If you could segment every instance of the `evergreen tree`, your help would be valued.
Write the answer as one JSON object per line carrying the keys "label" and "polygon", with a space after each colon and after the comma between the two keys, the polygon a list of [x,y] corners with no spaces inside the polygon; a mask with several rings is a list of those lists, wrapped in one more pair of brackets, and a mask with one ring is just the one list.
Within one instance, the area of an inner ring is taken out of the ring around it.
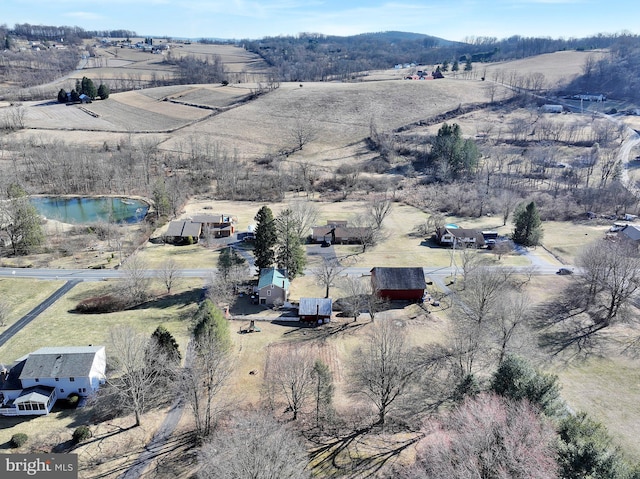
{"label": "evergreen tree", "polygon": [[462,138],[461,130],[458,124],[449,125],[445,122],[438,132],[436,137],[432,142],[431,157],[435,162],[440,162],[443,175],[452,179],[456,179],[465,174],[469,174],[474,172],[480,156],[477,146],[472,140],[466,140]]}
{"label": "evergreen tree", "polygon": [[64,89],[60,89],[57,96],[57,101],[60,103],[66,103],[68,99],[68,97],[67,93]]}
{"label": "evergreen tree", "polygon": [[448,60],[444,60],[442,63],[441,71],[446,72],[449,70],[449,64]]}
{"label": "evergreen tree", "polygon": [[264,205],[258,212],[254,218],[257,223],[255,231],[254,252],[256,266],[260,269],[268,268],[272,266],[275,260],[275,254],[274,250],[277,240],[277,233],[275,221],[271,209]]}
{"label": "evergreen tree", "polygon": [[97,91],[97,96],[101,98],[100,99],[104,100],[108,98],[110,94],[110,90],[108,86],[104,84],[100,84]]}
{"label": "evergreen tree", "polygon": [[452,67],[452,71],[455,72],[459,71],[459,63],[456,59],[453,64]]}
{"label": "evergreen tree", "polygon": [[72,89],[70,93],[70,98],[72,102],[76,102],[80,101],[80,99],[79,95],[80,95],[76,89]]}
{"label": "evergreen tree", "polygon": [[86,95],[91,99],[95,99],[97,95],[97,90],[92,80],[86,77],[83,77],[81,83],[81,92]]}
{"label": "evergreen tree", "polygon": [[465,63],[464,71],[468,72],[471,71],[472,71],[472,64],[471,59],[467,59]]}
{"label": "evergreen tree", "polygon": [[173,336],[164,326],[161,325],[156,328],[151,337],[158,347],[160,352],[163,353],[171,362],[179,363],[181,359],[181,354],[177,342]]}
{"label": "evergreen tree", "polygon": [[303,271],[306,264],[306,259],[304,250],[301,244],[298,233],[300,229],[298,221],[294,217],[291,209],[285,209],[276,220],[277,237],[276,258],[278,268],[285,269],[290,280],[293,279]]}
{"label": "evergreen tree", "polygon": [[542,225],[539,213],[533,201],[526,205],[523,203],[519,205],[514,213],[514,230],[512,238],[515,243],[525,246],[535,246],[539,244],[542,238]]}
{"label": "evergreen tree", "polygon": [[219,272],[224,280],[227,281],[230,275],[234,268],[242,267],[246,264],[246,260],[238,254],[238,252],[234,249],[229,247],[222,250],[218,259],[217,267]]}
{"label": "evergreen tree", "polygon": [[624,461],[619,449],[614,444],[605,427],[601,424],[591,419],[583,412],[576,415],[569,415],[561,421],[558,430],[559,439],[558,444],[558,463],[560,470],[560,476],[564,479],[581,479],[588,478],[625,479],[633,477]]}
{"label": "evergreen tree", "polygon": [[157,217],[159,218],[168,216],[171,212],[171,208],[169,196],[166,187],[165,182],[159,179],[155,184],[153,190],[153,199],[156,211]]}
{"label": "evergreen tree", "polygon": [[195,325],[193,335],[195,340],[202,344],[206,344],[210,343],[205,338],[212,338],[221,350],[228,351],[231,347],[231,341],[228,322],[224,317],[221,311],[215,306],[211,300],[205,299],[199,306],[194,318]]}
{"label": "evergreen tree", "polygon": [[490,390],[502,396],[515,400],[526,400],[539,409],[548,416],[558,416],[565,412],[563,403],[560,397],[560,388],[557,375],[540,373],[523,358],[515,356],[507,356],[493,375]]}
{"label": "evergreen tree", "polygon": [[327,364],[318,359],[314,364],[312,373],[315,383],[314,391],[316,406],[316,426],[320,427],[321,419],[326,419],[331,415],[334,390],[333,376],[329,367]]}

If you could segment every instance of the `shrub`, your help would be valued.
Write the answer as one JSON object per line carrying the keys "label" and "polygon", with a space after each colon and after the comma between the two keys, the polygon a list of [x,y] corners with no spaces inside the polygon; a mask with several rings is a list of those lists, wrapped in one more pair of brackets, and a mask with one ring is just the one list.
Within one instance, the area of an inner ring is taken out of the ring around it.
{"label": "shrub", "polygon": [[72,438],[73,438],[73,443],[76,444],[85,441],[90,438],[92,434],[88,426],[84,425],[78,427],[74,430]]}
{"label": "shrub", "polygon": [[11,438],[10,443],[12,448],[17,448],[21,447],[27,442],[28,438],[27,434],[21,433],[15,433]]}
{"label": "shrub", "polygon": [[120,311],[126,309],[128,305],[124,299],[110,294],[99,296],[89,298],[82,301],[76,305],[75,311],[79,313],[88,314],[106,313]]}
{"label": "shrub", "polygon": [[76,407],[80,399],[80,397],[77,393],[73,393],[69,395],[67,399],[67,402],[70,407]]}

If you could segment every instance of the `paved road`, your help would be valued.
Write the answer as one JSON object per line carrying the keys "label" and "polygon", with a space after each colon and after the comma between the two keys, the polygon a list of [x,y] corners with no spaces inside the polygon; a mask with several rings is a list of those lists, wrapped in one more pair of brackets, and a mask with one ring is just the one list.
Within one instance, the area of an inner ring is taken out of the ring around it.
{"label": "paved road", "polygon": [[80,282],[77,280],[68,281],[50,296],[28,313],[5,330],[0,336],[0,347],[4,345],[9,340],[18,332],[32,321],[39,315],[74,287],[74,286]]}

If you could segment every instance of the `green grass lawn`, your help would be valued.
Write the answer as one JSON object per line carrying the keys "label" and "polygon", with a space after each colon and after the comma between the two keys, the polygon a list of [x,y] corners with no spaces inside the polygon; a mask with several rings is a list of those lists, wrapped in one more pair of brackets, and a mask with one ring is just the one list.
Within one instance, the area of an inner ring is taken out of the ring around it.
{"label": "green grass lawn", "polygon": [[0,279],[0,301],[4,303],[7,307],[8,314],[5,320],[5,326],[0,328],[0,333],[30,311],[64,284],[64,281],[44,281],[32,279],[20,278]]}
{"label": "green grass lawn", "polygon": [[[79,301],[88,297],[105,294],[111,290],[112,282],[99,282],[81,283],[72,290],[23,329],[10,341],[0,348],[0,362],[10,363],[17,358],[41,347],[50,346],[63,346],[102,345],[107,343],[110,328],[128,326],[150,335],[157,326],[163,324],[176,338],[184,357],[190,331],[191,317],[201,296],[202,279],[183,279],[170,296],[164,296],[149,302],[135,309],[107,314],[83,315],[72,312]],[[160,286],[156,286],[156,291],[161,291]]]}

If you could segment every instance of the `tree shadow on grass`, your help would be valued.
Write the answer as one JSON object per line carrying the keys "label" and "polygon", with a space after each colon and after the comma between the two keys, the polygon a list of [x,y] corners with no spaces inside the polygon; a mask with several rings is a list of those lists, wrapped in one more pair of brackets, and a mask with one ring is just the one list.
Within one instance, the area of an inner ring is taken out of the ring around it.
{"label": "tree shadow on grass", "polygon": [[565,355],[568,360],[584,358],[589,355],[603,353],[606,346],[600,340],[605,327],[599,311],[588,309],[587,301],[580,285],[576,284],[569,287],[561,294],[549,301],[538,306],[533,314],[536,319],[532,322],[532,326],[538,333],[538,343],[540,347],[554,357]]}
{"label": "tree shadow on grass", "polygon": [[129,308],[129,310],[160,309],[165,309],[177,306],[183,308],[199,302],[203,299],[203,288],[193,288],[179,293],[160,296],[139,305]]}
{"label": "tree shadow on grass", "polygon": [[392,436],[379,436],[373,433],[373,427],[367,427],[353,432],[347,435],[329,438],[315,441],[317,445],[310,453],[310,468],[314,476],[321,477],[336,477],[348,474],[358,474],[352,477],[373,477],[385,467],[392,464],[402,452],[420,440],[422,436],[418,434],[412,434],[408,437],[396,438]]}

